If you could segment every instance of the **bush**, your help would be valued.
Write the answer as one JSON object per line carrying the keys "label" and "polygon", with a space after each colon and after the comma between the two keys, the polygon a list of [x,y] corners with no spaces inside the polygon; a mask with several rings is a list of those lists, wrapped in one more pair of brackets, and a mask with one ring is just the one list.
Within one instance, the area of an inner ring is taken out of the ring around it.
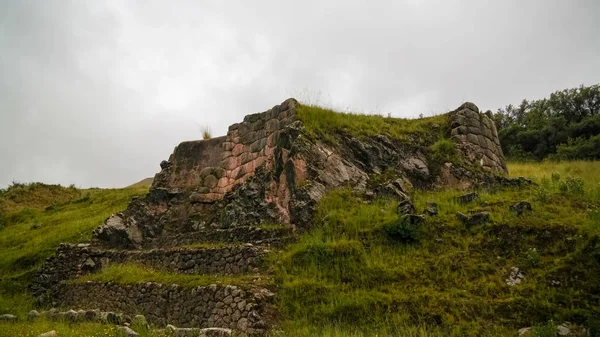
{"label": "bush", "polygon": [[421,217],[412,215],[406,215],[401,217],[397,220],[384,226],[384,231],[391,237],[406,243],[416,242],[418,241],[422,231],[421,225],[423,221]]}
{"label": "bush", "polygon": [[551,321],[547,323],[547,324],[535,326],[532,331],[532,335],[538,337],[554,337],[557,335],[556,330],[557,332],[556,324],[552,321]]}
{"label": "bush", "polygon": [[2,229],[6,224],[6,216],[3,210],[0,209],[0,229]]}
{"label": "bush", "polygon": [[431,146],[431,151],[432,149],[434,160],[442,162],[452,162],[456,154],[456,150],[452,141],[445,138],[441,138]]}
{"label": "bush", "polygon": [[564,181],[560,181],[558,185],[560,192],[564,194],[583,195],[585,191],[584,188],[584,180],[579,177],[567,177]]}
{"label": "bush", "polygon": [[545,204],[546,204],[550,203],[551,199],[550,197],[550,193],[548,189],[543,187],[538,187],[534,192],[534,198],[539,201]]}

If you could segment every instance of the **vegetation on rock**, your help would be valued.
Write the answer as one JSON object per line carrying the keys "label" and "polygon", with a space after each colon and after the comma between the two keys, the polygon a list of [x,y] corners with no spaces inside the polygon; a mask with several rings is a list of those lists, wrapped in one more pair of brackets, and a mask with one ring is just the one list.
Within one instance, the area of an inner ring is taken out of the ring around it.
{"label": "vegetation on rock", "polygon": [[431,145],[437,137],[442,126],[447,123],[447,115],[439,115],[431,117],[416,119],[409,119],[385,117],[380,115],[373,115],[344,113],[317,106],[307,105],[299,105],[297,109],[298,117],[303,123],[307,134],[330,144],[337,144],[341,134],[347,133],[359,138],[380,135],[385,135],[394,139],[413,142],[419,145]]}

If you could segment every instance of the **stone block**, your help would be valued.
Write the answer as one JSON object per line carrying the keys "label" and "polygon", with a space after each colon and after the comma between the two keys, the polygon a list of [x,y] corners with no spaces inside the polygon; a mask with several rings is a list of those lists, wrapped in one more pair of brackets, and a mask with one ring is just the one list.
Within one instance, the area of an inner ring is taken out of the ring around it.
{"label": "stone block", "polygon": [[490,128],[486,127],[483,127],[481,131],[481,134],[485,136],[487,138],[492,139],[493,137],[493,135]]}
{"label": "stone block", "polygon": [[243,144],[240,143],[235,145],[231,152],[233,156],[238,156],[242,153],[244,152],[244,148],[245,148]]}
{"label": "stone block", "polygon": [[488,138],[486,136],[484,148],[486,148],[492,151],[494,151],[496,148],[496,144]]}
{"label": "stone block", "polygon": [[480,134],[479,136],[478,134],[478,142],[480,146],[480,147],[485,148],[486,144],[486,138],[485,136]]}
{"label": "stone block", "polygon": [[272,133],[278,130],[279,128],[279,120],[277,119],[271,119],[266,122],[265,129],[267,132],[268,133]]}
{"label": "stone block", "polygon": [[466,125],[469,127],[474,127],[480,129],[482,126],[481,121],[477,118],[468,118],[466,121]]}
{"label": "stone block", "polygon": [[248,152],[244,152],[239,156],[240,164],[241,165],[243,165],[247,163],[253,159],[252,154],[253,153]]}
{"label": "stone block", "polygon": [[231,132],[235,130],[238,130],[239,126],[239,123],[235,123],[235,124],[230,125],[228,129],[228,132]]}
{"label": "stone block", "polygon": [[480,135],[481,133],[481,129],[479,127],[475,127],[471,126],[466,129],[468,129],[468,133],[466,134]]}
{"label": "stone block", "polygon": [[470,143],[477,145],[479,145],[479,137],[475,134],[467,134],[467,141]]}
{"label": "stone block", "polygon": [[259,119],[253,123],[252,123],[251,127],[252,131],[256,131],[263,130],[265,129],[266,121],[265,119],[261,118]]}
{"label": "stone block", "polygon": [[230,141],[227,141],[223,143],[224,151],[232,151],[235,145],[236,144]]}
{"label": "stone block", "polygon": [[257,138],[257,136],[256,131],[250,131],[246,133],[242,133],[240,137],[241,137],[240,142],[243,144],[250,144],[256,140]]}
{"label": "stone block", "polygon": [[250,146],[251,153],[252,152],[258,152],[265,147],[267,143],[267,139],[266,138],[262,138],[253,142]]}
{"label": "stone block", "polygon": [[223,178],[219,179],[217,186],[220,188],[223,188],[229,186],[229,178],[227,177],[221,177]]}

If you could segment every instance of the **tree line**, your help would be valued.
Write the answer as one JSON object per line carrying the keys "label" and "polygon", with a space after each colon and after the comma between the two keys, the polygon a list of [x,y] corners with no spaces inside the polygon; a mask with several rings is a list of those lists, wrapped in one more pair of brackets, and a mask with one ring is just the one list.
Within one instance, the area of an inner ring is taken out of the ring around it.
{"label": "tree line", "polygon": [[554,160],[573,160],[577,159],[596,160],[600,159],[600,84],[589,86],[583,86],[554,92],[547,98],[529,101],[525,99],[517,106],[511,104],[498,110],[493,116],[505,156],[511,160],[542,160],[547,158]]}

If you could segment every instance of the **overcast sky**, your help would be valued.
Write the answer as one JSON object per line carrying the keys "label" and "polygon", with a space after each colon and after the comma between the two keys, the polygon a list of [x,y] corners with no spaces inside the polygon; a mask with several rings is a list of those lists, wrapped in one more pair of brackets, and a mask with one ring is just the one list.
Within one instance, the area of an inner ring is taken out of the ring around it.
{"label": "overcast sky", "polygon": [[154,174],[179,142],[201,137],[200,125],[208,125],[215,136],[225,134],[228,125],[240,121],[246,114],[264,111],[290,96],[353,111],[407,117],[436,114],[454,109],[464,101],[472,101],[482,109],[496,109],[510,103],[518,103],[524,98],[541,98],[558,89],[600,83],[600,0],[579,0],[429,1],[425,0],[355,1],[233,1],[19,0],[0,0],[0,188],[14,181],[71,184],[81,187],[122,187]]}

